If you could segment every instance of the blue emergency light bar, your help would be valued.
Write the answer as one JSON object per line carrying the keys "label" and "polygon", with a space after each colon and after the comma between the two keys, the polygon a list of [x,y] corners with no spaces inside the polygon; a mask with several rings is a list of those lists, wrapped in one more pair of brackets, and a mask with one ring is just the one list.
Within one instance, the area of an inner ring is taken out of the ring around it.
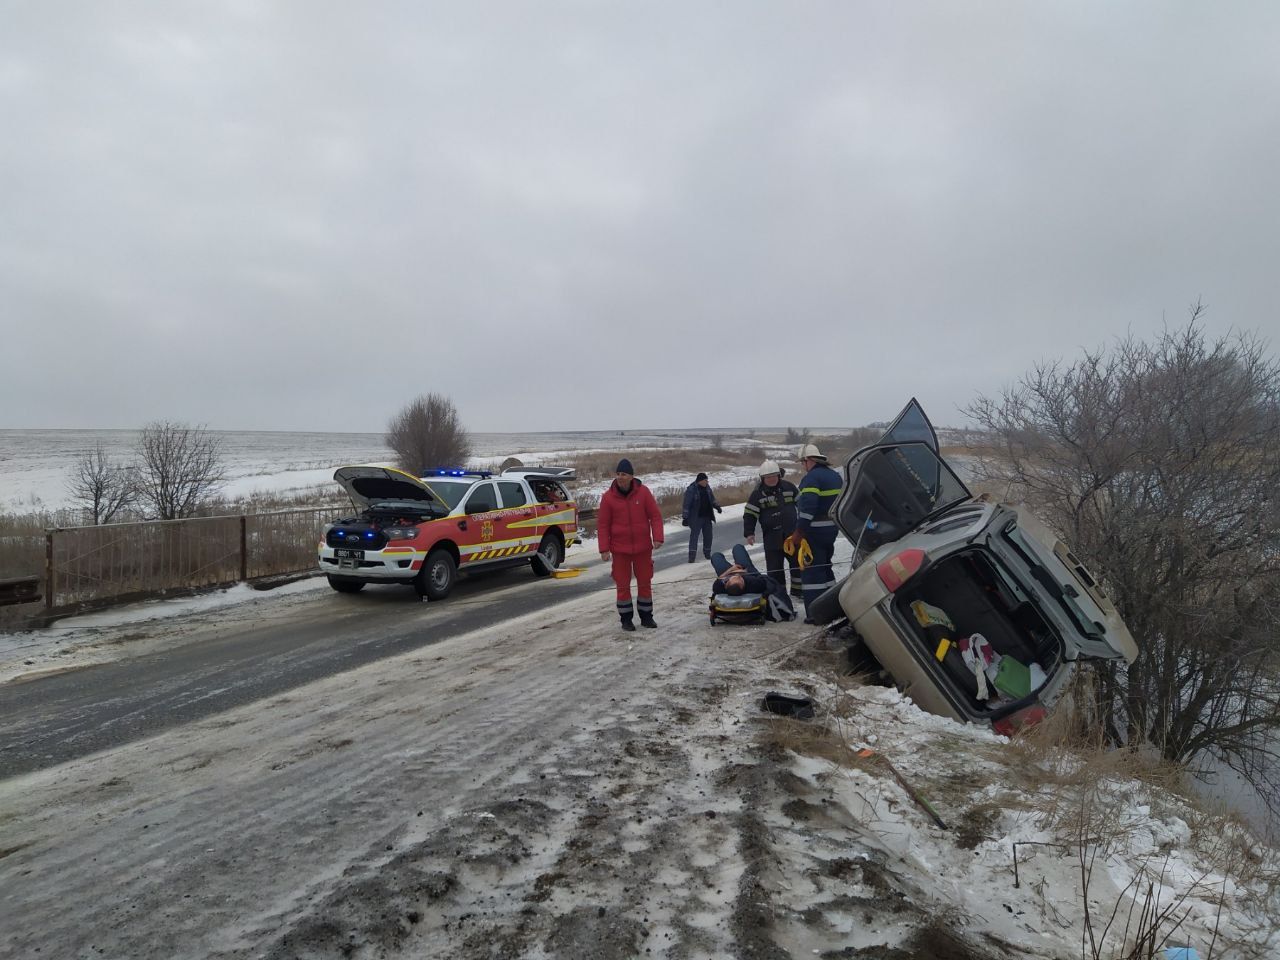
{"label": "blue emergency light bar", "polygon": [[471,471],[460,469],[454,469],[440,468],[428,473],[428,475],[465,477],[476,477],[484,479],[490,478],[493,474],[488,471]]}

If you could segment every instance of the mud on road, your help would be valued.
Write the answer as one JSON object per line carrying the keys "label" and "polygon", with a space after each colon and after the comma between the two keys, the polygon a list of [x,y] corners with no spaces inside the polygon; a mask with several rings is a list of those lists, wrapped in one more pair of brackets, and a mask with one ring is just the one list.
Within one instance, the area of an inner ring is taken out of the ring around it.
{"label": "mud on road", "polygon": [[761,715],[757,703],[766,689],[792,689],[795,677],[762,654],[805,635],[799,624],[707,629],[701,589],[676,584],[666,591],[660,629],[623,636],[608,621],[608,605],[593,597],[366,667],[124,747],[0,784],[0,903],[7,918],[0,949],[5,956],[300,958],[944,957],[965,960],[1006,955],[994,944],[968,945],[932,912],[926,892],[908,888],[851,815],[768,734],[792,721]]}

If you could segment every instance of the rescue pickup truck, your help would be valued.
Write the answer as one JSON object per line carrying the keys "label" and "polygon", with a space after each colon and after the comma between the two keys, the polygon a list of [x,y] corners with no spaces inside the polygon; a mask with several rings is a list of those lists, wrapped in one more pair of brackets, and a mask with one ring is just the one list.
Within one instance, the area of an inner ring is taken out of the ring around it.
{"label": "rescue pickup truck", "polygon": [[371,582],[409,585],[428,600],[442,600],[450,594],[460,572],[497,568],[530,561],[537,575],[546,575],[562,563],[566,548],[579,540],[577,507],[565,484],[574,479],[573,469],[557,467],[509,469],[499,474],[444,468],[421,478],[387,466],[360,465],[338,468],[333,477],[347,493],[359,514],[325,525],[319,544],[319,565],[334,590],[354,594]]}

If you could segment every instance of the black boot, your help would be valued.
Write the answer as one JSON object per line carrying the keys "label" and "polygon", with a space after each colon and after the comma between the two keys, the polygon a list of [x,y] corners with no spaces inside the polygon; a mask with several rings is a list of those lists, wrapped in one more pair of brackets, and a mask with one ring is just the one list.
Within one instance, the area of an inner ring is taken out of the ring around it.
{"label": "black boot", "polygon": [[652,599],[638,599],[637,604],[641,625],[647,628],[656,628],[657,624],[653,617],[652,610]]}
{"label": "black boot", "polygon": [[626,632],[634,632],[636,628],[631,617],[623,617],[621,620],[621,629]]}
{"label": "black boot", "polygon": [[620,617],[622,630],[628,632],[632,632],[636,629],[633,622],[634,610],[631,600],[617,602],[617,609]]}

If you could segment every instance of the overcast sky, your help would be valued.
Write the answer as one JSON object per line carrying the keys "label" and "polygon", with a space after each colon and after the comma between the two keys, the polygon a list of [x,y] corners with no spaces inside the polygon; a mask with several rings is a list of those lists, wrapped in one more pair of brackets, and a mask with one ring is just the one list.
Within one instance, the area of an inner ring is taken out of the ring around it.
{"label": "overcast sky", "polygon": [[1126,330],[1148,337],[1203,298],[1210,333],[1246,328],[1280,342],[1280,4],[1179,2],[601,2],[133,3],[0,0],[0,427],[135,427],[160,418],[232,429],[379,431],[406,401],[429,389],[450,395],[470,430],[491,431],[718,426],[851,425],[888,418],[914,393],[940,424],[963,423],[959,409],[979,391],[994,392],[1041,359],[1073,356]]}

